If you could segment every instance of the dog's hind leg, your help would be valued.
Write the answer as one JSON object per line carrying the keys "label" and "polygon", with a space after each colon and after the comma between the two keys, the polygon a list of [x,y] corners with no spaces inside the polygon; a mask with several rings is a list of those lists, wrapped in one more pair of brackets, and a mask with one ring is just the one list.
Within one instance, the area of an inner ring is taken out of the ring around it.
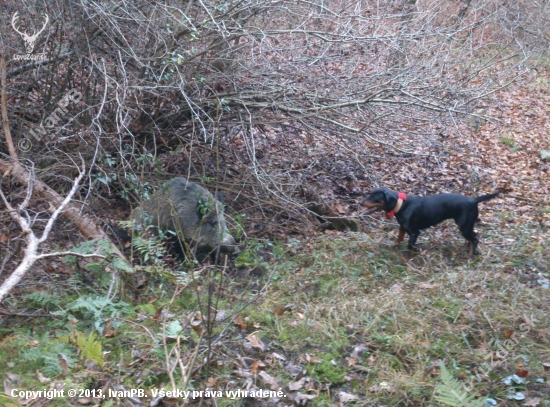
{"label": "dog's hind leg", "polygon": [[469,242],[469,248],[470,246],[469,254],[472,258],[476,252],[477,247],[479,241],[475,232],[474,231],[474,226],[477,216],[470,218],[464,223],[460,225],[460,229],[461,233],[465,239]]}
{"label": "dog's hind leg", "polygon": [[414,246],[420,233],[421,232],[417,231],[415,232],[406,232],[409,234],[408,249],[410,250],[414,250]]}
{"label": "dog's hind leg", "polygon": [[473,226],[471,231],[461,231],[464,238],[468,240],[469,244],[469,256],[472,257],[476,254],[476,251],[478,244],[479,241],[476,234],[473,230]]}

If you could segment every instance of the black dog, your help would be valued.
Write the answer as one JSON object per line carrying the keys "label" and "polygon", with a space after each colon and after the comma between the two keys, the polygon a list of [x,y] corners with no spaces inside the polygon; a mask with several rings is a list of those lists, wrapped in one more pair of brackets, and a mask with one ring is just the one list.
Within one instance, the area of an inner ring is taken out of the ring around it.
{"label": "black dog", "polygon": [[410,196],[384,188],[380,188],[371,192],[368,197],[361,201],[361,206],[385,211],[388,217],[395,216],[400,226],[399,233],[396,244],[403,242],[405,231],[409,236],[408,248],[412,250],[421,230],[431,227],[447,219],[454,219],[465,239],[469,241],[470,251],[470,256],[474,256],[478,244],[478,240],[474,231],[474,224],[478,218],[478,203],[489,200],[497,196],[501,191],[475,198],[457,194],[440,194],[423,197],[419,196]]}

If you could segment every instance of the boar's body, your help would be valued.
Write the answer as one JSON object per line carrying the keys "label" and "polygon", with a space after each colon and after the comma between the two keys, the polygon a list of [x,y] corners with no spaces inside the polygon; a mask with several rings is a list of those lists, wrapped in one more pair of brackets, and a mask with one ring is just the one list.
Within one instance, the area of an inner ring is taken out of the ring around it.
{"label": "boar's body", "polygon": [[190,248],[201,254],[214,254],[219,247],[221,252],[235,254],[239,252],[236,242],[229,232],[225,221],[222,203],[207,190],[201,186],[189,181],[182,177],[178,177],[171,180],[152,195],[150,199],[134,210],[132,217],[138,225],[152,225],[161,230],[170,230],[176,232],[186,241]]}

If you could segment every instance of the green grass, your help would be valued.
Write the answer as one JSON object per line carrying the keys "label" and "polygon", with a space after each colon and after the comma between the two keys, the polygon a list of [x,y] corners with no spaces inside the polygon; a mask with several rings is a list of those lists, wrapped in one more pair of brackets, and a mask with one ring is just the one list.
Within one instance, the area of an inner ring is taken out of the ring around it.
{"label": "green grass", "polygon": [[348,369],[337,362],[339,356],[337,352],[331,353],[322,353],[317,355],[318,359],[316,363],[308,365],[306,369],[309,375],[321,382],[327,382],[333,385],[340,385],[346,382],[345,376],[348,370]]}
{"label": "green grass", "polygon": [[[503,331],[512,330],[516,333],[518,321],[532,314],[539,322],[534,330],[541,330],[548,334],[548,318],[547,289],[522,283],[514,271],[531,263],[547,271],[550,255],[532,241],[534,225],[526,225],[510,232],[510,236],[484,233],[498,240],[481,246],[482,254],[472,261],[467,256],[467,251],[458,239],[449,243],[429,242],[420,253],[411,256],[402,248],[396,249],[383,241],[359,234],[317,240],[311,253],[296,255],[274,266],[274,273],[283,268],[266,301],[248,313],[251,320],[275,307],[294,304],[292,311],[274,316],[276,323],[262,325],[262,338],[271,338],[290,353],[311,356],[305,367],[318,381],[317,370],[329,367],[324,356],[330,353],[334,370],[346,369],[361,377],[358,393],[391,405],[397,405],[403,398],[413,400],[413,405],[427,405],[438,378],[425,375],[440,360],[451,361],[461,372],[463,380],[474,377],[488,351],[485,344],[502,339]],[[529,370],[543,377],[544,373],[540,360],[549,360],[550,354],[540,337],[527,334],[505,360],[492,371],[494,378],[479,384],[475,389],[482,395],[499,394],[507,390],[500,380],[515,371],[516,358],[524,354],[529,355]],[[357,373],[347,365],[353,348],[359,345],[367,346],[368,352],[356,362],[368,367],[368,372]],[[382,382],[388,383],[392,392],[379,388]],[[516,243],[503,243],[512,238]]]}
{"label": "green grass", "polygon": [[[41,388],[35,374],[36,370],[76,387],[92,388],[99,378],[123,383],[128,388],[172,387],[165,367],[167,351],[171,359],[178,353],[187,368],[201,367],[186,385],[186,389],[203,389],[208,386],[243,388],[249,376],[259,388],[270,388],[257,373],[264,371],[290,393],[288,383],[298,380],[296,374],[307,379],[297,391],[318,396],[308,403],[314,406],[333,405],[340,390],[357,395],[370,404],[432,406],[435,386],[441,383],[438,370],[439,360],[444,360],[452,375],[465,384],[473,380],[478,397],[497,397],[500,406],[517,405],[507,399],[508,388],[501,379],[516,372],[518,360],[523,358],[530,377],[525,389],[531,397],[540,397],[548,403],[549,385],[535,380],[548,375],[541,362],[550,362],[548,314],[548,290],[537,284],[537,278],[549,278],[550,257],[547,239],[535,225],[521,224],[504,232],[485,226],[482,252],[475,260],[468,259],[467,250],[458,236],[435,239],[431,231],[419,242],[420,252],[411,254],[403,247],[392,247],[393,232],[375,234],[336,234],[303,243],[296,239],[276,248],[277,255],[268,259],[256,257],[267,245],[257,243],[247,257],[247,263],[257,265],[246,273],[204,271],[174,296],[174,284],[163,275],[151,276],[147,287],[135,298],[128,292],[114,299],[99,313],[96,305],[68,312],[77,298],[103,297],[108,288],[90,287],[73,279],[69,284],[46,287],[22,299],[28,308],[39,307],[66,311],[31,330],[23,319],[3,328],[0,343],[0,372],[18,373],[23,389]],[[104,328],[111,317],[114,337],[98,336],[104,352],[105,366],[88,370],[74,345],[59,339],[76,328],[88,337],[96,325]],[[475,378],[488,358],[511,334],[519,338],[503,359],[478,382]],[[211,322],[213,347],[206,375],[207,326],[199,317],[206,315],[208,286],[214,294],[211,303],[212,314],[222,316]],[[65,353],[70,363],[70,371],[63,373],[55,363],[58,352]],[[178,320],[184,330],[173,332],[163,345],[163,320],[173,328]],[[177,386],[183,386],[185,371],[176,365],[173,376]],[[217,405],[246,405],[241,401],[221,399]],[[527,320],[535,321],[526,333],[519,329]],[[263,365],[251,371],[258,360]],[[503,215],[501,222],[514,218]],[[197,353],[196,364],[189,364]],[[19,360],[9,366],[7,360]]]}

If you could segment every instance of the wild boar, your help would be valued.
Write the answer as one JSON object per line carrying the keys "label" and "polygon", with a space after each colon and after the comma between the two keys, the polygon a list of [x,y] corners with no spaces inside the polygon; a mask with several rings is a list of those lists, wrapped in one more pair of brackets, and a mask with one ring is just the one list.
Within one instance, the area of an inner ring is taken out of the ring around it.
{"label": "wild boar", "polygon": [[169,230],[177,233],[179,237],[187,243],[188,247],[194,251],[198,258],[209,254],[214,255],[218,251],[228,254],[236,254],[240,251],[234,238],[228,230],[224,215],[224,209],[220,195],[216,199],[208,190],[197,184],[189,181],[182,177],[176,177],[169,181],[153,194],[151,198],[133,211],[132,217],[137,225],[152,225],[163,231]]}

